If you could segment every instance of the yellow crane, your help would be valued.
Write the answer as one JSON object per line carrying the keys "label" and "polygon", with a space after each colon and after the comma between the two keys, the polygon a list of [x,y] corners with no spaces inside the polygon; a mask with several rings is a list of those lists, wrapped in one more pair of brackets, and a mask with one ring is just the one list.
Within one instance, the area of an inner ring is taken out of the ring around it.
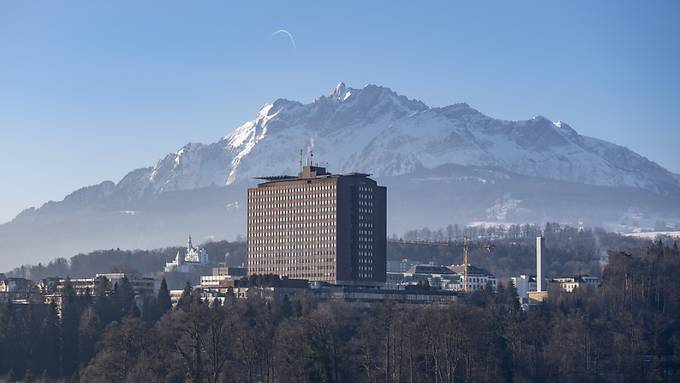
{"label": "yellow crane", "polygon": [[[388,242],[397,244],[408,245],[442,246],[457,246],[455,241],[432,241],[410,240],[397,239],[399,240],[388,240]],[[464,252],[463,281],[463,291],[467,294],[469,290],[468,281],[468,274],[469,256],[470,242],[468,236],[464,236],[463,246]],[[496,247],[492,244],[487,244],[483,246],[489,253]]]}
{"label": "yellow crane", "polygon": [[[464,257],[463,280],[464,285],[463,289],[466,294],[469,290],[468,277],[469,253],[469,240],[468,236],[464,236]],[[495,247],[495,245],[491,244],[484,245],[484,248],[490,253]]]}

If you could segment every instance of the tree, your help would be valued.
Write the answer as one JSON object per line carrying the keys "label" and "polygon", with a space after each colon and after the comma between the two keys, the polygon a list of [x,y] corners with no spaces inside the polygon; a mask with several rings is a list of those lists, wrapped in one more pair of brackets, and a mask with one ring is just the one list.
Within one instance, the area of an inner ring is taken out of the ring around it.
{"label": "tree", "polygon": [[92,362],[84,369],[81,377],[81,381],[106,382],[128,382],[132,371],[136,368],[140,357],[144,351],[148,349],[148,340],[143,322],[138,318],[127,317],[121,324],[114,322],[107,327],[104,333],[100,348]]}
{"label": "tree", "polygon": [[38,361],[37,365],[50,377],[55,378],[59,376],[61,368],[60,357],[61,352],[60,345],[60,325],[57,313],[57,304],[52,300],[47,307],[45,317],[42,322],[39,337],[37,357]]}
{"label": "tree", "polygon": [[114,300],[117,311],[116,318],[123,318],[127,316],[139,316],[139,312],[135,300],[135,291],[126,275],[122,277],[119,283],[117,283],[114,289]]}
{"label": "tree", "polygon": [[176,308],[182,310],[187,311],[190,309],[193,298],[192,295],[192,289],[191,284],[187,281],[185,285],[184,289],[177,303]]}
{"label": "tree", "polygon": [[78,330],[80,319],[80,310],[79,303],[75,291],[72,286],[70,278],[66,278],[61,294],[61,342],[62,346],[61,348],[62,370],[64,376],[69,377],[75,373],[78,367]]}
{"label": "tree", "polygon": [[88,306],[82,313],[80,319],[78,331],[78,342],[79,360],[81,365],[87,365],[92,357],[94,356],[95,350],[95,344],[101,330],[101,324],[96,311],[93,306]]}
{"label": "tree", "polygon": [[163,278],[160,287],[157,297],[156,302],[157,319],[158,319],[167,312],[172,309],[172,304],[169,292],[165,278]]}

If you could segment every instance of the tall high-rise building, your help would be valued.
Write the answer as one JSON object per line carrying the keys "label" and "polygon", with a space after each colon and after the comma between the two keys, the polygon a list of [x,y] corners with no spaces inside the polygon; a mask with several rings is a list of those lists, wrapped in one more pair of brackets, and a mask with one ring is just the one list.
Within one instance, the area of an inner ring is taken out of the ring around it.
{"label": "tall high-rise building", "polygon": [[386,276],[386,188],[379,185],[365,173],[333,174],[318,166],[304,166],[298,176],[259,177],[263,182],[248,190],[248,254],[247,265],[249,274],[274,274],[294,278],[337,283],[385,282]]}

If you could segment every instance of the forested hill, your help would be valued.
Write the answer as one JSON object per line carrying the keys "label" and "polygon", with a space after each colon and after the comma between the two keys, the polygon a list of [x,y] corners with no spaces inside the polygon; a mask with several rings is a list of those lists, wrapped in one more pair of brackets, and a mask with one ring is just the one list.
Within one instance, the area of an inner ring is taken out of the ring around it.
{"label": "forested hill", "polygon": [[[173,259],[178,251],[182,251],[182,247],[169,247],[161,249],[145,250],[124,250],[118,249],[100,250],[84,254],[75,255],[69,259],[63,258],[58,258],[46,264],[30,265],[25,265],[8,272],[6,276],[27,278],[36,281],[47,277],[64,276],[79,277],[90,277],[98,273],[119,272],[155,273],[163,270],[165,263]],[[245,242],[216,241],[204,243],[200,246],[205,248],[209,255],[210,264],[216,265],[226,261],[229,266],[241,266],[245,261]]]}
{"label": "forested hill", "polygon": [[[406,258],[420,262],[446,265],[463,263],[463,235],[472,238],[470,263],[488,270],[500,277],[506,277],[522,274],[535,274],[535,237],[542,234],[545,236],[544,263],[544,272],[546,276],[560,276],[581,274],[600,275],[603,266],[608,262],[608,252],[628,251],[651,245],[650,241],[621,235],[596,228],[579,229],[555,223],[548,223],[543,227],[536,225],[515,225],[503,227],[471,227],[459,229],[457,225],[452,225],[439,229],[422,228],[405,233],[404,240],[411,243],[399,243],[395,237],[388,243],[388,258],[397,260]],[[492,244],[496,247],[490,252],[484,248],[488,244]],[[431,245],[426,242],[439,242],[439,245]]]}
{"label": "forested hill", "polygon": [[[544,268],[547,276],[583,274],[599,275],[610,251],[625,251],[650,245],[650,241],[624,236],[598,229],[579,229],[550,222],[544,226],[532,225],[516,225],[503,228],[469,228],[459,229],[453,225],[440,229],[430,229],[426,228],[410,231],[405,234],[404,240],[450,242],[449,246],[422,244],[417,245],[398,243],[394,237],[388,244],[388,259],[398,260],[405,258],[419,262],[446,265],[463,263],[462,235],[473,237],[470,263],[487,269],[502,278],[521,274],[533,274],[535,269],[535,237],[543,233],[546,238]],[[11,271],[6,275],[38,280],[47,277],[60,276],[85,277],[100,273],[119,271],[147,273],[156,273],[163,269],[164,263],[174,258],[180,247],[169,247],[155,250],[129,250],[111,249],[76,255],[68,259],[58,258],[45,265],[26,265]],[[210,262],[214,265],[225,261],[230,266],[240,266],[245,263],[246,247],[244,242],[217,241],[202,244],[209,254]],[[482,247],[492,242],[496,247],[490,254]]]}

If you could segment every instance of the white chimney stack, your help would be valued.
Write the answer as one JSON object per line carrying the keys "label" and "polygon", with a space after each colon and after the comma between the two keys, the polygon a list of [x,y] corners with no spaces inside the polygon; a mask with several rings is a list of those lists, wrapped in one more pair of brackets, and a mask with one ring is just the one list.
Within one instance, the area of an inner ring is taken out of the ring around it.
{"label": "white chimney stack", "polygon": [[542,249],[544,245],[544,237],[539,235],[536,239],[536,291],[542,291]]}

